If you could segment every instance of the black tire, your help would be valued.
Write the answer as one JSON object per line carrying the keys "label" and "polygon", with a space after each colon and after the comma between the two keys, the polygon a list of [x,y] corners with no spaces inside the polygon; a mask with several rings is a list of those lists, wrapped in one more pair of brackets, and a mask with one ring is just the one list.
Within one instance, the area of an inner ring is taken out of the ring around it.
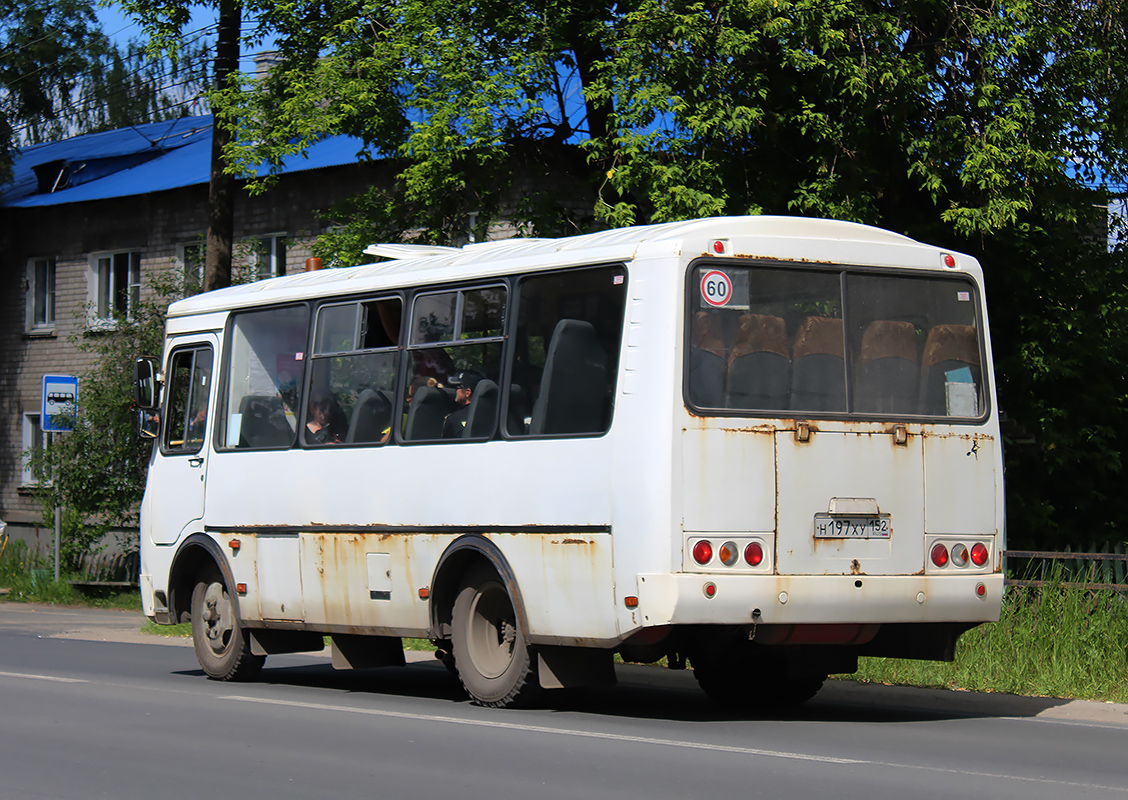
{"label": "black tire", "polygon": [[816,675],[789,677],[782,665],[767,659],[761,662],[732,659],[694,663],[693,675],[704,692],[717,705],[744,712],[767,712],[782,711],[796,707],[811,699],[821,689],[826,676]]}
{"label": "black tire", "polygon": [[192,634],[194,647],[199,664],[210,678],[225,681],[246,681],[258,676],[266,657],[251,654],[249,635],[242,627],[235,610],[235,605],[221,576],[215,572],[202,576],[194,588],[191,603]]}
{"label": "black tire", "polygon": [[498,708],[526,707],[538,700],[542,692],[538,679],[535,654],[528,644],[506,587],[493,569],[483,564],[471,569],[464,579],[453,608],[452,642],[456,670],[466,693],[479,705]]}

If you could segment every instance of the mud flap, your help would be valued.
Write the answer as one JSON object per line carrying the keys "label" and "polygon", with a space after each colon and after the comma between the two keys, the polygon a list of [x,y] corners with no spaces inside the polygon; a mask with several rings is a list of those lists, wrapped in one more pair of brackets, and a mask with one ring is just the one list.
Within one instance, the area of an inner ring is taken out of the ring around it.
{"label": "mud flap", "polygon": [[616,682],[612,650],[559,646],[537,646],[539,684],[545,689],[613,686]]}

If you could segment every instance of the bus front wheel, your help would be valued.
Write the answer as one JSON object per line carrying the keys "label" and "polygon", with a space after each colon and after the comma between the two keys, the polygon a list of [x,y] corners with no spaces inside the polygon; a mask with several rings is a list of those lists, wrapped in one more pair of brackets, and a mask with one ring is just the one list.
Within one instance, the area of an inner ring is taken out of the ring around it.
{"label": "bus front wheel", "polygon": [[452,641],[455,666],[462,685],[471,698],[482,706],[501,708],[525,707],[536,701],[541,691],[537,674],[535,655],[528,644],[506,587],[493,569],[484,564],[471,569],[463,581],[453,607]]}
{"label": "bus front wheel", "polygon": [[256,677],[265,660],[265,656],[256,656],[251,653],[249,636],[238,620],[234,604],[221,576],[215,572],[203,576],[194,586],[191,605],[191,623],[194,648],[200,665],[210,678],[226,681],[245,681]]}

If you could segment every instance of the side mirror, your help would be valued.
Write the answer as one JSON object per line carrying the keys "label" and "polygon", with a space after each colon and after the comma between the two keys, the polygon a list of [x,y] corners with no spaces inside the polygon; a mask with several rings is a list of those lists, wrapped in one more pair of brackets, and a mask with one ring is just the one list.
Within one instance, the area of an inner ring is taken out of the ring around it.
{"label": "side mirror", "polygon": [[133,390],[135,407],[145,411],[156,411],[159,406],[159,364],[155,358],[149,357],[144,357],[136,360],[134,366]]}

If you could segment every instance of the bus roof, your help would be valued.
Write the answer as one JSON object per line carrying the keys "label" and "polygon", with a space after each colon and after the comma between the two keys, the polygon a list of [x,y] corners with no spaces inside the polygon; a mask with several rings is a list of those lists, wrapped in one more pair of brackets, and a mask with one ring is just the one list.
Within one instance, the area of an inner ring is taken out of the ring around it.
{"label": "bus roof", "polygon": [[170,318],[251,306],[299,301],[311,298],[393,289],[423,284],[559,268],[563,266],[631,260],[643,244],[664,242],[676,245],[679,250],[707,252],[708,240],[746,238],[849,241],[922,246],[908,237],[871,226],[835,220],[776,216],[744,216],[701,219],[615,229],[570,237],[550,239],[520,238],[469,244],[459,248],[403,245],[374,245],[366,250],[367,254],[392,256],[393,260],[373,264],[300,273],[217,290],[180,300],[169,306]]}

